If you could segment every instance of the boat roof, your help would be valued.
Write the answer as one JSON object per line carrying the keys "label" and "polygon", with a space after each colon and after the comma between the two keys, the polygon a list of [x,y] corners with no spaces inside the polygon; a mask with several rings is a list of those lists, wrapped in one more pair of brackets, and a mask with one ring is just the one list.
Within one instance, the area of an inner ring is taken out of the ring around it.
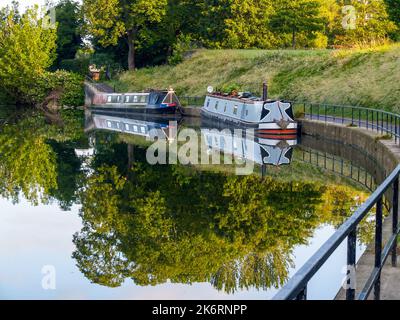
{"label": "boat roof", "polygon": [[236,96],[226,94],[222,93],[212,93],[207,95],[209,97],[233,101],[237,101],[249,103],[260,102],[262,101],[262,99],[258,97],[252,96],[248,96],[246,95],[245,97],[240,95]]}
{"label": "boat roof", "polygon": [[152,90],[148,90],[140,92],[114,92],[110,93],[102,92],[104,93],[114,95],[142,95],[154,93],[165,94],[171,93],[175,93],[174,91],[162,90],[158,90],[150,89]]}

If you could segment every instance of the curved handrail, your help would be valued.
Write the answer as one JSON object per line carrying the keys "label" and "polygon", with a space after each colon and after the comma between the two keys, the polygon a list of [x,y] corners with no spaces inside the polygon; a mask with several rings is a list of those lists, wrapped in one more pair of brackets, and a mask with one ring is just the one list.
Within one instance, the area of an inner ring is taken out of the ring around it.
{"label": "curved handrail", "polygon": [[[376,244],[376,260],[374,272],[370,276],[377,280],[367,282],[368,287],[363,289],[360,295],[361,298],[367,298],[366,292],[370,292],[372,287],[376,284],[379,279],[374,273],[380,272],[385,261],[397,242],[392,240],[397,238],[399,232],[397,219],[398,205],[398,189],[400,170],[400,164],[391,174],[376,190],[367,201],[363,203],[349,219],[344,223],[338,229],[323,245],[300,269],[277,294],[272,299],[277,300],[306,299],[307,285],[309,281],[347,237],[349,238],[348,243],[348,260],[353,260],[347,265],[355,265],[355,251],[356,229],[358,225],[374,206],[377,205],[377,224],[381,224],[377,228],[376,239],[378,240]],[[382,201],[383,195],[393,184],[395,191],[394,190],[393,212],[395,213],[394,226],[395,231],[392,238],[383,251],[386,254],[382,255]],[[347,289],[347,299],[354,299],[355,295],[354,289]]]}

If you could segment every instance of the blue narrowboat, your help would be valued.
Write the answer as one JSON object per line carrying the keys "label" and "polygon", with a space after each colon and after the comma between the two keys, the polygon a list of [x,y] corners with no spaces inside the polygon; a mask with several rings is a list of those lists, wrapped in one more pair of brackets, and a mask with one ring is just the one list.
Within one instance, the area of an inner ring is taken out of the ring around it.
{"label": "blue narrowboat", "polygon": [[162,114],[177,114],[180,107],[180,102],[173,89],[171,88],[167,90],[150,90],[146,92],[126,93],[116,93],[111,90],[104,90],[104,87],[100,88],[94,84],[86,84],[85,88],[86,94],[86,105],[90,106],[92,110],[103,110],[115,112],[125,112],[141,114]]}

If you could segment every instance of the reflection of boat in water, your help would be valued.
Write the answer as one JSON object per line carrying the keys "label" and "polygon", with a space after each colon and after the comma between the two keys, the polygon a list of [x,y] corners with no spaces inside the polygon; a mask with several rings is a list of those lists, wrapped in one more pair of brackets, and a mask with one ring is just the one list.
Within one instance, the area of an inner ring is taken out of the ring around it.
{"label": "reflection of boat in water", "polygon": [[249,93],[242,93],[233,95],[229,95],[220,93],[211,93],[207,95],[202,111],[203,116],[225,122],[233,123],[237,125],[256,128],[260,134],[267,134],[277,136],[289,136],[293,137],[297,135],[297,124],[294,120],[292,105],[290,102],[269,100],[256,97]]}
{"label": "reflection of boat in water", "polygon": [[136,115],[131,117],[121,115],[117,113],[103,112],[91,111],[87,111],[86,118],[86,123],[85,127],[86,131],[96,130],[103,130],[112,131],[120,133],[130,134],[147,138],[163,137],[164,136],[168,138],[169,131],[171,127],[169,120],[177,120],[172,117],[169,119],[162,119],[154,117]]}
{"label": "reflection of boat in water", "polygon": [[297,144],[297,140],[290,140],[268,139],[255,136],[235,135],[233,131],[229,130],[223,130],[203,128],[201,129],[204,139],[209,151],[217,151],[232,155],[240,159],[249,160],[262,165],[273,165],[277,166],[290,164],[292,159],[293,151],[292,147]]}
{"label": "reflection of boat in water", "polygon": [[85,85],[86,99],[86,104],[94,110],[106,110],[116,112],[126,112],[138,114],[176,114],[180,106],[180,103],[173,89],[165,90],[151,90],[147,92],[127,93],[115,93],[112,89],[108,90],[106,86],[102,86],[88,83]]}

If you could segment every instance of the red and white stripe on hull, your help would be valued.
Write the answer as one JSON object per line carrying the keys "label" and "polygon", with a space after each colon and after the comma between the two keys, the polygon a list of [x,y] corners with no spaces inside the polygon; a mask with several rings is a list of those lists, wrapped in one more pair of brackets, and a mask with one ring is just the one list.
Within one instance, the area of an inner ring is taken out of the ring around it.
{"label": "red and white stripe on hull", "polygon": [[297,129],[258,129],[254,131],[258,134],[269,135],[297,135]]}

